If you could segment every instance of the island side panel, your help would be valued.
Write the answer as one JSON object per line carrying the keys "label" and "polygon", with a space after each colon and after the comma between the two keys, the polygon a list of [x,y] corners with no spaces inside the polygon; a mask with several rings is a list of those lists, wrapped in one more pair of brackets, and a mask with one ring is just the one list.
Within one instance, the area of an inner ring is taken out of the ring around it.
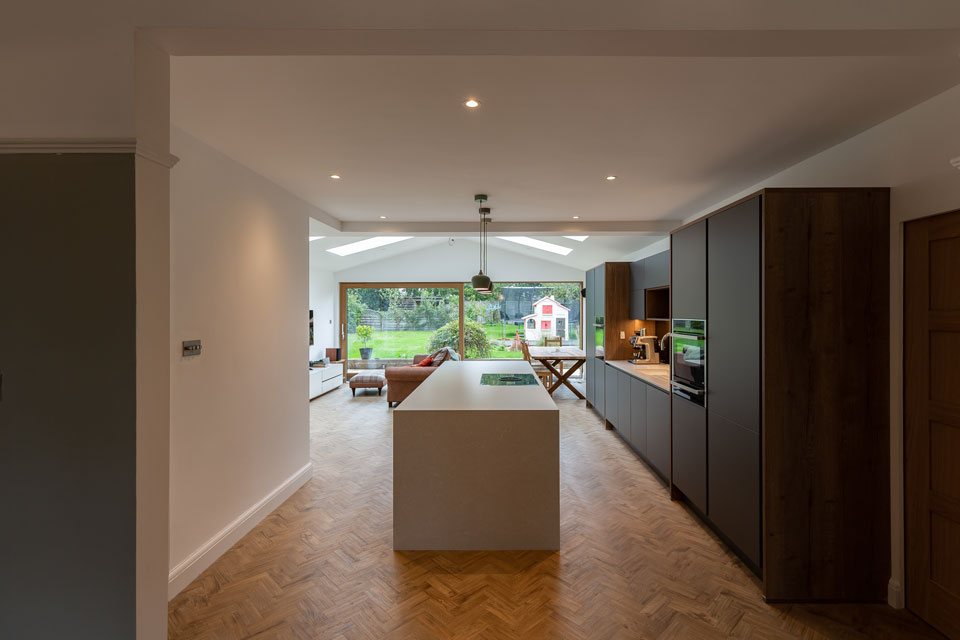
{"label": "island side panel", "polygon": [[399,411],[394,414],[394,550],[559,550],[560,511],[559,446],[559,411]]}

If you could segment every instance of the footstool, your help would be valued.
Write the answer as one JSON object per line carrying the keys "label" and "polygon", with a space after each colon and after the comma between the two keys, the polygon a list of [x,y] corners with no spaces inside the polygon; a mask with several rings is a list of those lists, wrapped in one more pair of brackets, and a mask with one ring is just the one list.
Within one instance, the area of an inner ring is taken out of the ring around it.
{"label": "footstool", "polygon": [[383,388],[386,384],[386,379],[383,370],[370,370],[357,374],[350,378],[349,383],[353,396],[356,396],[356,389],[361,388],[376,388],[379,396]]}

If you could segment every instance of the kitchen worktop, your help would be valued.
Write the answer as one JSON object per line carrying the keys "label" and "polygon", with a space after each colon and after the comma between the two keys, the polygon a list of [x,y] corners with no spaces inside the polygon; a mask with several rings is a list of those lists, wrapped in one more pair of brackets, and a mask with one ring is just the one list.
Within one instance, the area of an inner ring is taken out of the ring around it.
{"label": "kitchen worktop", "polygon": [[541,383],[525,386],[493,386],[481,385],[481,376],[486,373],[503,374],[535,374],[530,364],[520,359],[516,360],[485,361],[481,360],[445,362],[416,388],[395,410],[395,414],[413,411],[544,411],[557,412],[558,408]]}
{"label": "kitchen worktop", "polygon": [[649,384],[669,392],[670,366],[667,364],[643,364],[637,365],[624,360],[609,360],[605,363],[614,367]]}

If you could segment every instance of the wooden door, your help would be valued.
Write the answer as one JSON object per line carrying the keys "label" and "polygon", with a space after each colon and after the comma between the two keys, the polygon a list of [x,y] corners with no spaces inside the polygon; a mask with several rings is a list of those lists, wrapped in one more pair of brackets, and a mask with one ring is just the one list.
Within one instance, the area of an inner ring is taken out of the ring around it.
{"label": "wooden door", "polygon": [[960,638],[960,393],[960,214],[960,210],[907,223],[905,232],[904,317],[904,408],[906,548],[906,606],[951,638]]}

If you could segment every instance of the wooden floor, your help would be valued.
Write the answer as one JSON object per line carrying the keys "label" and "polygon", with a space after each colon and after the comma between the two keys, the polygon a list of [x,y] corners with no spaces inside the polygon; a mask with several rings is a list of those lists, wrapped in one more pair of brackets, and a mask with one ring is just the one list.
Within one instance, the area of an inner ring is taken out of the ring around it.
{"label": "wooden floor", "polygon": [[169,603],[169,639],[326,639],[543,638],[600,640],[610,638],[942,638],[910,614],[881,605],[768,606],[761,599],[755,578],[680,505],[669,500],[666,489],[621,441],[564,388],[555,396],[561,409],[562,548],[560,552],[393,552],[391,541],[391,415],[384,396],[359,391],[355,399],[345,386],[311,403],[313,479]]}

